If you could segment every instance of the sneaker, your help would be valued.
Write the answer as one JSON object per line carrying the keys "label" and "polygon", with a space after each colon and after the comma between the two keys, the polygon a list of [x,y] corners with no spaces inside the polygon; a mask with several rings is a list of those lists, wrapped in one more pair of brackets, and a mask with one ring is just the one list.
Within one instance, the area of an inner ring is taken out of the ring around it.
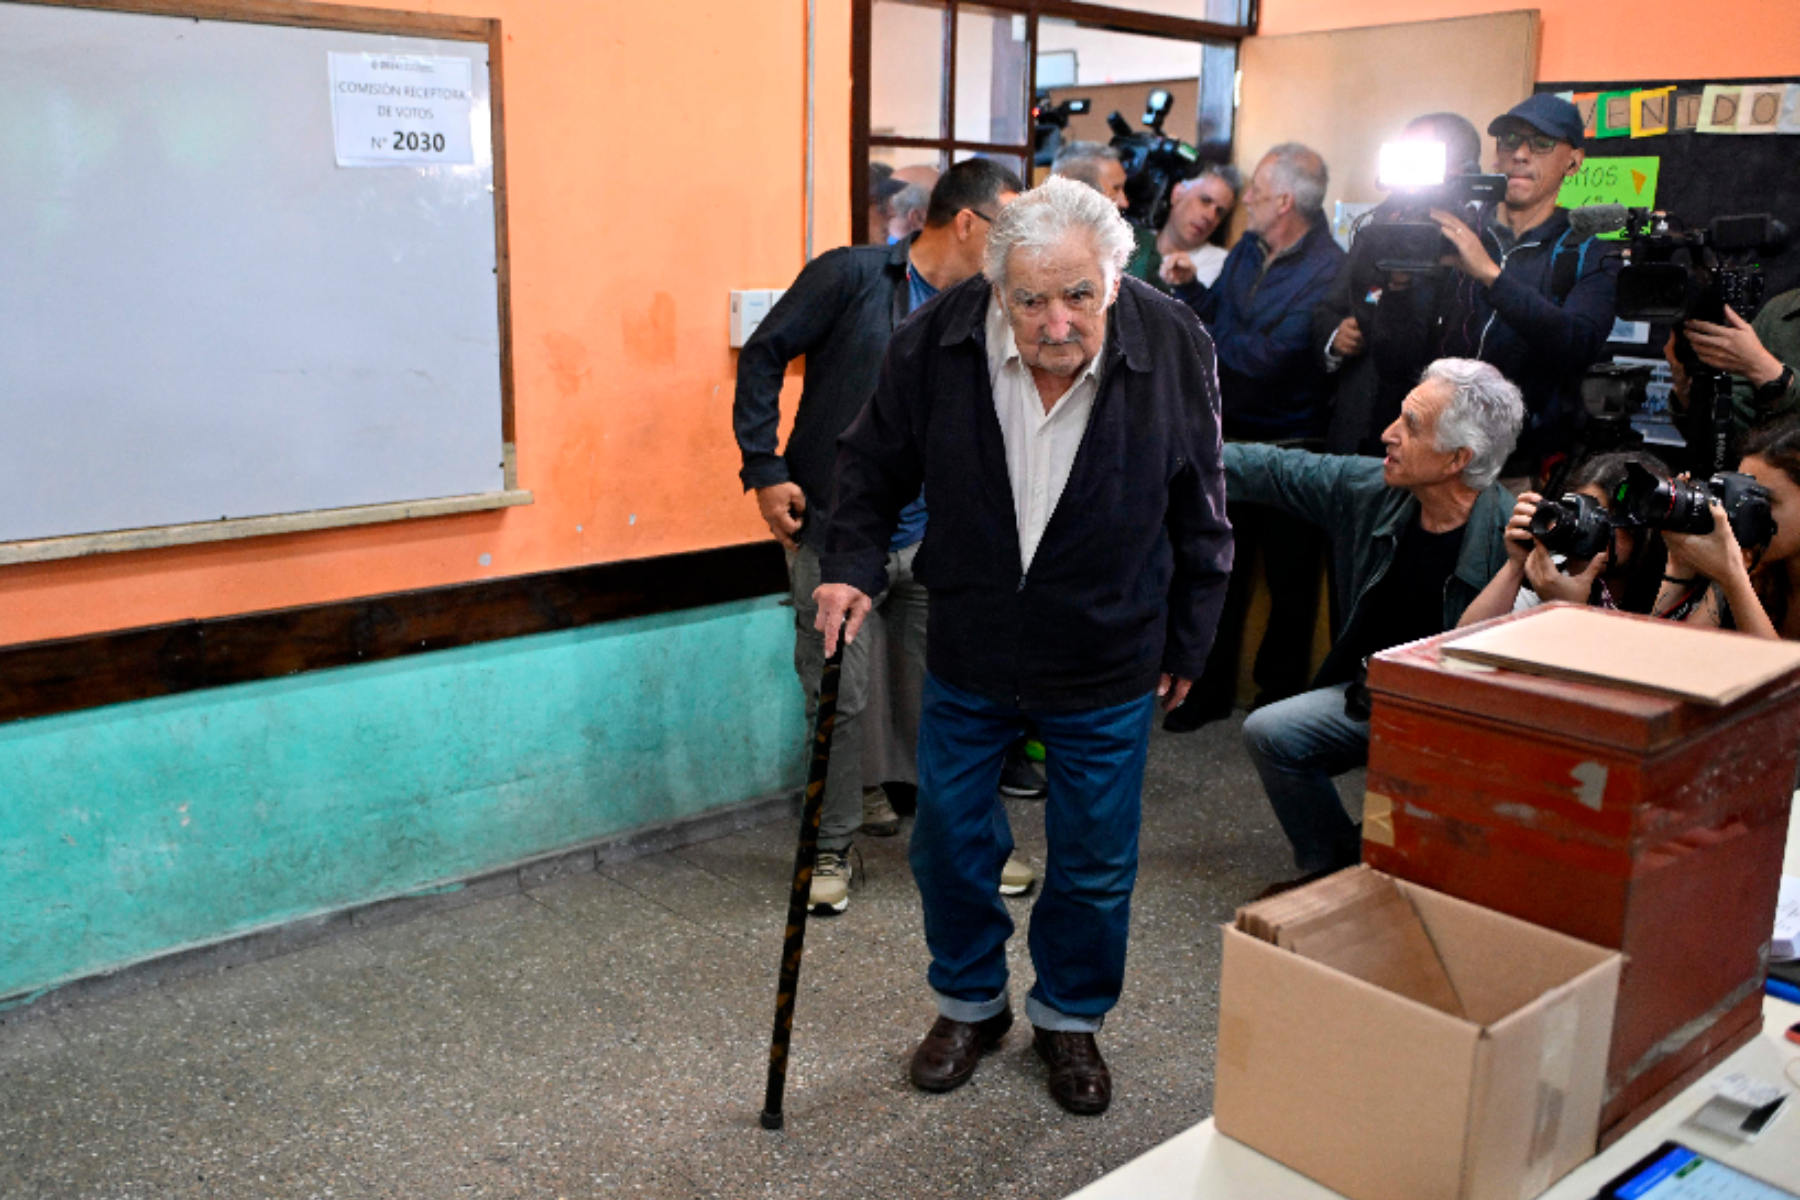
{"label": "sneaker", "polygon": [[1047,786],[1043,775],[1025,756],[1020,748],[1016,747],[1008,751],[1004,761],[998,790],[1004,796],[1027,799],[1044,799],[1047,795]]}
{"label": "sneaker", "polygon": [[1037,879],[1036,871],[1028,864],[1015,856],[1010,856],[1002,868],[999,893],[1004,896],[1013,896],[1022,895],[1030,891]]}
{"label": "sneaker", "polygon": [[832,851],[820,849],[818,853],[811,881],[809,900],[813,912],[841,913],[848,907],[848,895],[852,872],[848,851]]}
{"label": "sneaker", "polygon": [[893,836],[899,832],[900,819],[882,786],[863,788],[863,820],[861,831],[866,834],[878,837]]}

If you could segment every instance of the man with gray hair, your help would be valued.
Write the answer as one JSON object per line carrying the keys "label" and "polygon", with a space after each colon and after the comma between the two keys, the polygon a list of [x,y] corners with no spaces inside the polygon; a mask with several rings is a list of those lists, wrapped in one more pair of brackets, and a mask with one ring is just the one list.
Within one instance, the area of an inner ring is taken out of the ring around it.
{"label": "man with gray hair", "polygon": [[[1312,339],[1312,312],[1328,294],[1345,255],[1331,235],[1322,210],[1328,173],[1321,156],[1303,145],[1287,143],[1272,148],[1259,162],[1242,197],[1247,232],[1230,251],[1216,283],[1203,289],[1194,283],[1174,288],[1174,295],[1193,306],[1217,346],[1224,436],[1233,441],[1296,443],[1322,439],[1327,429],[1329,384]],[[1238,574],[1232,582],[1213,657],[1185,706],[1164,720],[1164,729],[1185,733],[1231,713],[1237,693],[1239,648],[1253,593],[1251,563],[1260,556],[1270,598],[1268,625],[1256,653],[1253,675],[1260,705],[1287,698],[1305,688],[1311,643],[1307,636],[1316,621],[1322,548],[1310,528],[1275,513],[1234,504],[1230,518],[1237,533]]]}
{"label": "man with gray hair", "polygon": [[1126,193],[1127,176],[1120,153],[1110,145],[1088,141],[1073,141],[1064,145],[1053,161],[1052,174],[1088,185],[1107,197],[1123,213],[1130,203]]}
{"label": "man with gray hair", "polygon": [[1369,701],[1361,679],[1369,655],[1455,627],[1466,609],[1507,561],[1504,534],[1515,499],[1497,480],[1525,419],[1520,390],[1489,364],[1461,358],[1432,362],[1382,437],[1386,458],[1325,455],[1253,444],[1228,444],[1224,456],[1230,498],[1274,507],[1323,530],[1331,542],[1343,629],[1313,682],[1313,690],[1254,711],[1244,725],[1243,738],[1293,850],[1301,878],[1270,885],[1266,897],[1360,861],[1360,830],[1345,813],[1332,778],[1368,761]]}
{"label": "man with gray hair", "polygon": [[1158,702],[1176,704],[1205,660],[1230,567],[1212,346],[1188,310],[1121,272],[1134,240],[1118,210],[1094,189],[1054,176],[995,216],[982,278],[954,287],[895,332],[875,396],[839,441],[834,509],[815,602],[827,647],[853,639],[883,583],[884,552],[903,506],[923,490],[931,516],[916,567],[932,598],[919,743],[918,813],[909,856],[920,889],[938,1018],[912,1058],[910,1078],[921,1090],[947,1091],[963,1084],[1012,1024],[1005,946],[1014,926],[995,889],[1012,840],[995,794],[1003,755],[1030,720],[1046,748],[1048,869],[1031,921],[1030,950],[1037,977],[1025,1004],[1055,1100],[1071,1113],[1101,1113],[1110,1102],[1111,1079],[1093,1036],[1121,993],[1149,726]]}

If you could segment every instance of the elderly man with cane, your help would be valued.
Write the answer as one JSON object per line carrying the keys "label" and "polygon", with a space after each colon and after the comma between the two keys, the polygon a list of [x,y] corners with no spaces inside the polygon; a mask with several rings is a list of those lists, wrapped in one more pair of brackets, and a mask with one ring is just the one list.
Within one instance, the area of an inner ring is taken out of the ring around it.
{"label": "elderly man with cane", "polygon": [[815,600],[827,648],[854,638],[881,584],[885,550],[901,509],[923,489],[932,516],[916,569],[933,596],[919,742],[919,808],[910,857],[922,899],[938,1018],[912,1058],[911,1081],[928,1092],[959,1087],[1013,1023],[1004,947],[1014,927],[995,887],[1012,840],[994,793],[1004,754],[1030,719],[1048,748],[1048,868],[1029,934],[1036,979],[1025,1003],[1054,1100],[1073,1113],[1098,1114],[1110,1104],[1111,1078],[1093,1037],[1122,990],[1148,734],[1154,709],[1177,704],[1205,663],[1229,573],[1232,547],[1224,509],[1218,398],[1209,338],[1186,308],[1122,273],[1133,244],[1131,231],[1107,198],[1083,185],[1054,177],[1004,210],[993,223],[982,277],[957,286],[895,333],[875,396],[839,442],[837,497]]}

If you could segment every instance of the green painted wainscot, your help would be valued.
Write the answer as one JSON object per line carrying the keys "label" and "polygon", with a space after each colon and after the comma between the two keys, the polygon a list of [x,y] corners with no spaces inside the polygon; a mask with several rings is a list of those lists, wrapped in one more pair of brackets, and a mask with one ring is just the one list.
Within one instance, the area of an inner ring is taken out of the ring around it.
{"label": "green painted wainscot", "polygon": [[804,780],[804,715],[792,664],[792,610],[764,598],[0,725],[0,1006],[22,1002],[57,984],[299,919],[414,893],[624,832],[799,788]]}

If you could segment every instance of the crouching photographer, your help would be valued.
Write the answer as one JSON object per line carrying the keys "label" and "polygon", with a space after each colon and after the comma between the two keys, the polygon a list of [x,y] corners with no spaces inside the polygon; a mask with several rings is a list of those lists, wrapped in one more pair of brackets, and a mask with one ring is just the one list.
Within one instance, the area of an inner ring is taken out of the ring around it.
{"label": "crouching photographer", "polygon": [[1552,600],[1643,614],[1653,612],[1662,584],[1668,554],[1658,531],[1621,520],[1614,495],[1630,479],[1644,477],[1666,484],[1668,471],[1656,458],[1633,450],[1588,456],[1569,476],[1562,497],[1551,500],[1531,491],[1520,495],[1506,529],[1507,562],[1457,623],[1463,627]]}
{"label": "crouching photographer", "polygon": [[1356,863],[1360,857],[1360,832],[1344,810],[1332,778],[1366,763],[1369,746],[1367,691],[1358,684],[1362,665],[1371,654],[1452,628],[1509,558],[1503,537],[1514,497],[1496,480],[1525,420],[1521,391],[1489,364],[1467,360],[1438,360],[1403,402],[1400,415],[1384,434],[1386,458],[1316,454],[1255,443],[1228,443],[1224,449],[1228,498],[1274,507],[1322,529],[1330,539],[1339,610],[1348,615],[1310,691],[1256,709],[1242,727],[1245,744],[1293,850],[1302,878],[1270,885],[1265,896]]}
{"label": "crouching photographer", "polygon": [[1800,640],[1800,609],[1792,602],[1800,586],[1800,416],[1790,416],[1749,434],[1738,472],[1722,473],[1703,484],[1682,479],[1624,494],[1633,514],[1659,524],[1668,548],[1668,565],[1656,612],[1693,623],[1732,629],[1768,639]]}

